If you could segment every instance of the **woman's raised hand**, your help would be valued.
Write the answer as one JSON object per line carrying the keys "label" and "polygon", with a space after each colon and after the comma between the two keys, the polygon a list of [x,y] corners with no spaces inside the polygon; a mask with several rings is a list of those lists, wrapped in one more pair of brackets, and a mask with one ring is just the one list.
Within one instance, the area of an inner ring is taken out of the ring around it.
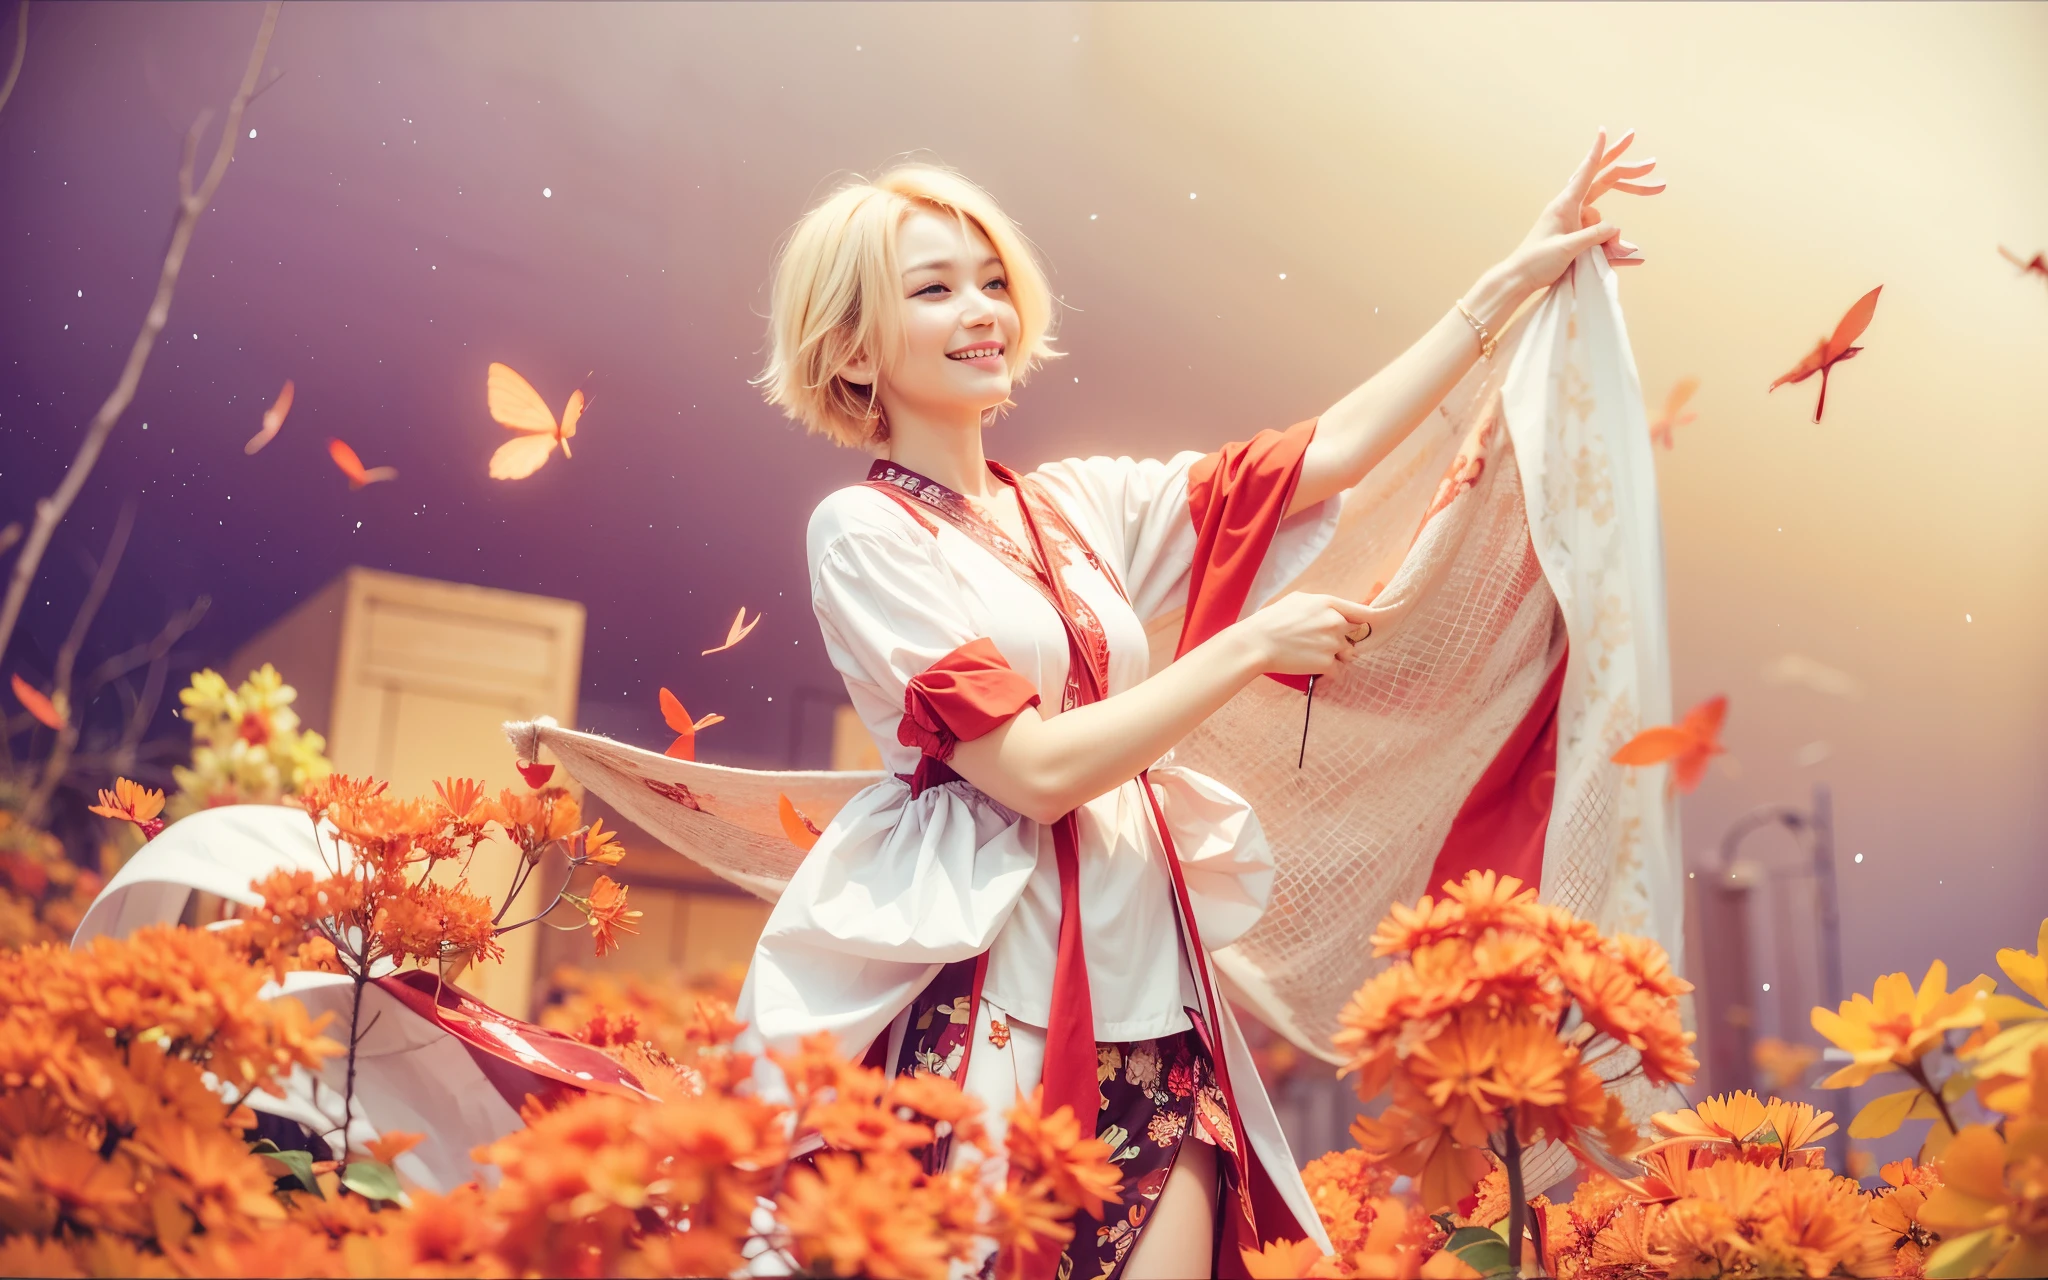
{"label": "woman's raised hand", "polygon": [[1369,620],[1366,605],[1330,595],[1294,592],[1261,609],[1239,624],[1258,647],[1260,670],[1293,675],[1330,675],[1352,659],[1354,643],[1349,636]]}
{"label": "woman's raised hand", "polygon": [[1655,168],[1655,158],[1635,163],[1616,163],[1636,137],[1631,129],[1609,148],[1604,128],[1598,130],[1592,147],[1558,195],[1545,208],[1526,237],[1504,265],[1532,291],[1552,284],[1578,255],[1593,244],[1602,245],[1608,261],[1616,266],[1640,264],[1643,259],[1636,245],[1620,238],[1619,225],[1603,220],[1594,202],[1610,190],[1635,195],[1654,195],[1666,189],[1663,182],[1638,182]]}

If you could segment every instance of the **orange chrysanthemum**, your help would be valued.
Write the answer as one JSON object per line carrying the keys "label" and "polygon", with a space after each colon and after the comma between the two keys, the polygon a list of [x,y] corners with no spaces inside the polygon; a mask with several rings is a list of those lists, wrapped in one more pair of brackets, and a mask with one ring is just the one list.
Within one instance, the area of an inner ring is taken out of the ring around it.
{"label": "orange chrysanthemum", "polygon": [[596,954],[601,957],[618,945],[617,938],[618,933],[637,934],[637,922],[644,913],[626,908],[628,887],[615,882],[608,875],[600,875],[592,888],[588,901],[587,912]]}

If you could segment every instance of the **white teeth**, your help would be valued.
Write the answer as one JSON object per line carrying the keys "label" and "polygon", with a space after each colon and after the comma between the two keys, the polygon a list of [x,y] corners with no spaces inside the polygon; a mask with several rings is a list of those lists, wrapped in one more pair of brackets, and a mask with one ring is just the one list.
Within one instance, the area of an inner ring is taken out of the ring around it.
{"label": "white teeth", "polygon": [[968,360],[1002,354],[999,348],[985,348],[983,349],[975,349],[953,354],[948,357],[958,360]]}

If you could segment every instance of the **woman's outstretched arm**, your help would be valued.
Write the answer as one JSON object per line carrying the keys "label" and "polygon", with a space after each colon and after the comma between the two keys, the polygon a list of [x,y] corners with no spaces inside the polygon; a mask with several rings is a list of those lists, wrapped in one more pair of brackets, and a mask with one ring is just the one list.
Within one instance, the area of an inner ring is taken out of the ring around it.
{"label": "woman's outstretched arm", "polygon": [[[1454,305],[1410,348],[1322,414],[1307,452],[1289,513],[1314,505],[1359,482],[1369,470],[1393,451],[1452,389],[1482,354],[1477,331]],[[1581,251],[1602,244],[1609,260],[1619,266],[1643,261],[1635,246],[1619,238],[1619,226],[1602,220],[1592,202],[1609,189],[1648,196],[1663,190],[1663,184],[1629,181],[1647,175],[1657,163],[1615,164],[1635,136],[1627,133],[1611,148],[1606,147],[1604,128],[1561,192],[1544,210],[1519,248],[1489,270],[1458,301],[1495,338],[1525,299],[1554,282]]]}
{"label": "woman's outstretched arm", "polygon": [[1133,689],[1046,719],[1029,706],[989,734],[957,745],[949,762],[955,771],[992,798],[1034,820],[1048,823],[1137,775],[1262,672],[1318,676],[1331,673],[1352,656],[1348,633],[1367,619],[1363,605],[1332,596],[1293,593],[1223,630]]}

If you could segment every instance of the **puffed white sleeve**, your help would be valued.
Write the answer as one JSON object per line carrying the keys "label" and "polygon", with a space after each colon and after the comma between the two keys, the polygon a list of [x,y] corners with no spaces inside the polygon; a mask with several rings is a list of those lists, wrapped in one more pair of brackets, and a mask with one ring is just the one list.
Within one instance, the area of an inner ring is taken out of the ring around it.
{"label": "puffed white sleeve", "polygon": [[1055,497],[1118,573],[1135,611],[1146,625],[1173,612],[1206,602],[1223,605],[1235,617],[1265,604],[1306,568],[1334,535],[1341,504],[1335,497],[1291,516],[1284,515],[1314,423],[1310,421],[1284,432],[1269,431],[1212,453],[1183,451],[1164,461],[1100,456],[1050,462],[1030,474]]}
{"label": "puffed white sleeve", "polygon": [[[738,1013],[767,1044],[789,1046],[810,1033],[831,1032],[846,1054],[859,1055],[942,965],[986,952],[1020,898],[1037,860],[1037,826],[959,781],[933,786],[914,796],[906,783],[893,776],[857,794],[829,823],[771,912],[743,989]],[[960,667],[959,652],[995,651],[975,630],[948,572],[916,538],[931,535],[907,524],[901,531],[871,523],[838,530],[812,547],[814,606],[834,661],[854,693],[902,707],[918,689],[948,681],[926,673]],[[951,707],[942,688],[932,741],[979,735],[972,725],[947,726],[965,715]],[[969,663],[967,681],[995,679],[974,674],[989,665]],[[1010,684],[1013,696],[1035,700],[1035,691]]]}

